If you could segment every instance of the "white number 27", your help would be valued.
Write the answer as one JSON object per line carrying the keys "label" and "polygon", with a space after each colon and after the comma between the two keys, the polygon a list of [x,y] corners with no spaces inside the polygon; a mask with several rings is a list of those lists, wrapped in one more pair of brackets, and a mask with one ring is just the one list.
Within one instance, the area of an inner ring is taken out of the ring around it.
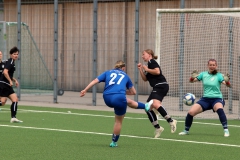
{"label": "white number 27", "polygon": [[117,82],[118,83],[116,84],[120,84],[122,80],[125,76],[126,75],[113,73],[109,76],[112,77],[110,81],[109,80],[109,85],[110,85],[117,83],[114,81],[118,75],[121,76]]}

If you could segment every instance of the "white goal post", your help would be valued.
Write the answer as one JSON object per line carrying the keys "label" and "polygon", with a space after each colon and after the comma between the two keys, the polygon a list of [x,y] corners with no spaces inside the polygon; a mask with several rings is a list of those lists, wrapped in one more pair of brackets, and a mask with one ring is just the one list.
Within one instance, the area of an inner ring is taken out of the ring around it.
{"label": "white goal post", "polygon": [[231,82],[234,86],[231,90],[222,85],[222,90],[226,103],[225,107],[226,113],[235,118],[240,116],[240,70],[240,37],[239,39],[240,31],[240,8],[200,8],[196,9],[156,9],[156,29],[155,52],[158,57],[158,62],[160,65],[162,70],[168,81],[170,88],[167,98],[163,102],[167,103],[166,106],[174,106],[172,111],[176,111],[177,116],[182,115],[181,112],[189,109],[189,107],[184,106],[182,100],[183,95],[189,92],[195,94],[197,101],[202,95],[202,84],[199,83],[189,84],[188,79],[192,70],[196,69],[200,71],[204,71],[207,70],[207,61],[212,58],[216,59],[218,63],[218,70],[223,73],[229,73],[231,76]]}

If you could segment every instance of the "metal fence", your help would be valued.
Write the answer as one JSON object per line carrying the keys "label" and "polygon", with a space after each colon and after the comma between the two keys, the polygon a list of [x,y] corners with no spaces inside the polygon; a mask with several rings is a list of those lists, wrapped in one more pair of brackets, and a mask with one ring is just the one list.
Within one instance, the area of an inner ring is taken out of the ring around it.
{"label": "metal fence", "polygon": [[[21,48],[20,58],[17,63],[17,71],[14,76],[19,79],[21,86],[17,91],[20,100],[24,100],[26,96],[33,95],[40,95],[52,97],[52,102],[57,103],[59,96],[68,96],[63,91],[67,91],[76,92],[77,97],[79,91],[84,88],[87,84],[99,74],[104,71],[113,68],[116,61],[121,59],[125,61],[127,65],[127,71],[134,83],[139,95],[148,95],[152,88],[146,83],[141,80],[136,66],[138,62],[142,62],[141,56],[141,52],[145,49],[149,48],[154,50],[156,46],[155,42],[156,34],[156,9],[172,8],[223,8],[240,7],[240,1],[226,0],[208,0],[204,1],[194,0],[147,0],[137,1],[123,0],[119,1],[75,0],[6,0],[0,2],[0,48],[7,59],[9,49],[15,45]],[[92,105],[98,105],[96,93],[102,93],[104,85],[100,84],[92,89]],[[177,99],[176,104],[171,102],[171,96],[169,100],[164,101],[171,105],[175,111],[179,111],[179,104]],[[170,86],[170,90],[177,93],[171,93],[175,99],[178,95],[175,83]],[[169,69],[164,68],[163,72],[170,81],[177,81],[178,79],[172,80],[168,73],[170,73]],[[234,114],[238,114],[239,108],[237,104]],[[33,99],[36,101],[44,101],[44,97],[40,99]],[[80,100],[76,103],[82,104],[87,103]],[[138,95],[136,95],[134,100],[138,100]],[[175,55],[169,55],[170,59]],[[176,69],[174,66],[170,70]]]}

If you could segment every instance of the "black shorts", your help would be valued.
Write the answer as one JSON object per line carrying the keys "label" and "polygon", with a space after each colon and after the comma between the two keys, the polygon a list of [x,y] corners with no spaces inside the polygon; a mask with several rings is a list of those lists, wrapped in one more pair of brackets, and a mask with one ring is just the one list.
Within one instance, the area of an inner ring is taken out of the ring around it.
{"label": "black shorts", "polygon": [[15,93],[12,87],[7,84],[3,83],[0,82],[0,97],[10,97],[8,96],[12,94]]}
{"label": "black shorts", "polygon": [[162,102],[163,99],[167,94],[169,90],[169,85],[167,84],[161,84],[156,87],[153,87],[153,89],[147,101],[148,102],[153,99],[156,99]]}

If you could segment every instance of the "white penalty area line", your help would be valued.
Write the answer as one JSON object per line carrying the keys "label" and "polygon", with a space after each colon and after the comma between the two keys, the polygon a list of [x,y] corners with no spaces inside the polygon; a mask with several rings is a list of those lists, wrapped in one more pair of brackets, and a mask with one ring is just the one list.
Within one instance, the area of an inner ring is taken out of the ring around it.
{"label": "white penalty area line", "polygon": [[[166,141],[179,142],[190,143],[199,144],[203,144],[219,146],[234,147],[240,148],[240,145],[226,144],[220,143],[202,142],[194,141],[182,140],[174,139],[158,138],[144,137],[128,135],[121,135],[121,137],[135,138],[139,139],[143,139],[160,140]],[[67,132],[72,133],[92,134],[97,135],[111,136],[112,134],[96,132],[79,131],[73,130],[58,129],[48,128],[44,128],[30,127],[22,126],[6,125],[2,125],[0,124],[1,128],[2,127],[16,128],[29,129],[41,130],[50,131]]]}
{"label": "white penalty area line", "polygon": [[[40,113],[45,113],[60,114],[73,115],[88,116],[99,117],[110,118],[114,118],[115,116],[102,115],[92,114],[75,113],[70,112],[72,111],[68,112],[70,111],[64,112],[47,111],[33,110],[32,110],[19,109],[17,110],[22,112],[21,113],[33,112]],[[123,118],[130,119],[148,119],[146,118],[141,118],[129,117],[125,117]],[[0,111],[1,112],[7,112],[5,111],[1,110],[3,111]],[[8,112],[9,112],[11,111],[7,111]]]}
{"label": "white penalty area line", "polygon": [[[102,115],[92,114],[75,113],[69,112],[70,111],[65,112],[61,112],[49,111],[31,110],[19,109],[17,110],[22,112],[21,113],[33,112],[38,113],[48,113],[57,114],[72,115],[89,116],[97,117],[110,118],[114,118],[115,116]],[[217,126],[221,126],[222,124],[211,123],[197,122],[192,122],[195,124],[201,124],[210,125]],[[143,118],[129,117],[125,116],[127,117],[123,117],[126,119],[139,120],[145,120],[149,118]],[[240,128],[240,125],[228,125],[229,127],[233,127]],[[157,119],[160,121],[167,121],[164,119]],[[2,109],[0,112],[3,112],[3,110],[8,110],[6,109]],[[185,121],[177,121],[180,122],[185,123]]]}

